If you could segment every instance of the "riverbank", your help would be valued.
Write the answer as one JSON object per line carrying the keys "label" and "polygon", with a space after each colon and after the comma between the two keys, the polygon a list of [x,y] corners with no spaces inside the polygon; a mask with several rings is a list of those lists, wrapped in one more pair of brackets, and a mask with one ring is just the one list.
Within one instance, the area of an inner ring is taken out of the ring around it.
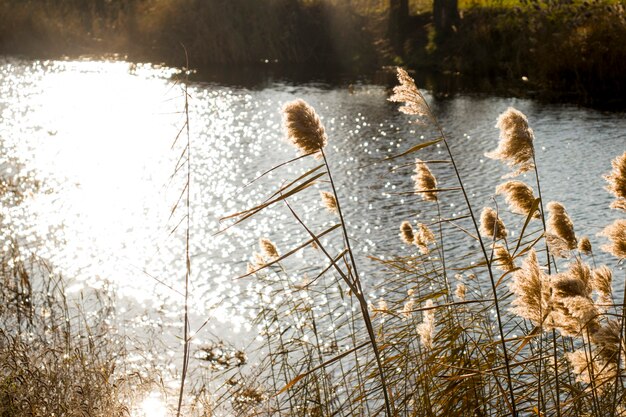
{"label": "riverbank", "polygon": [[461,89],[494,93],[492,86],[501,85],[514,95],[537,97],[611,108],[626,108],[626,43],[626,14],[623,5],[610,1],[582,2],[563,4],[536,2],[502,3],[497,7],[479,2],[462,6],[460,20],[445,37],[435,33],[431,11],[420,12],[410,17],[402,54],[392,49],[388,37],[387,11],[383,8],[364,8],[363,1],[351,6],[340,6],[328,0],[294,2],[285,0],[210,2],[160,0],[119,2],[89,1],[79,8],[66,1],[39,0],[30,2],[4,2],[0,7],[0,53],[24,55],[37,58],[113,54],[138,62],[159,62],[172,66],[184,66],[188,56],[191,67],[206,73],[217,67],[269,67],[277,74],[294,73],[293,68],[306,68],[305,74],[345,74],[370,77],[383,66],[404,65],[432,78],[449,79],[434,84],[441,87],[437,94],[455,94],[448,86],[462,84]]}

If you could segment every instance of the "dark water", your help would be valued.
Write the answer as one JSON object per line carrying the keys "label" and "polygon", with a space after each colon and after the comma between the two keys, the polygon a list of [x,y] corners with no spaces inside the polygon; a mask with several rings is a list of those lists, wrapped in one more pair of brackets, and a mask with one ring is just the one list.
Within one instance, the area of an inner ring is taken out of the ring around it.
{"label": "dark water", "polygon": [[[186,142],[184,126],[184,97],[181,84],[173,81],[174,69],[139,66],[123,62],[46,62],[1,58],[0,63],[0,136],[4,174],[31,172],[43,185],[18,206],[3,209],[4,232],[18,235],[68,279],[68,293],[77,294],[90,287],[111,291],[116,301],[118,321],[129,336],[181,334],[184,271],[186,203],[175,206],[186,182],[185,169],[176,170]],[[300,97],[314,106],[324,121],[330,140],[327,152],[366,281],[373,284],[382,278],[379,269],[366,255],[391,256],[405,251],[398,238],[398,227],[402,220],[430,220],[437,214],[417,198],[395,195],[412,189],[411,166],[390,171],[392,166],[411,163],[412,157],[391,164],[380,161],[432,136],[386,100],[390,93],[387,86],[356,81],[330,84],[325,80],[300,84],[274,77],[266,77],[260,83],[238,82],[234,77],[222,83],[193,81],[189,86],[189,118],[191,153],[190,228],[192,330],[208,322],[194,338],[195,346],[217,339],[226,339],[243,348],[255,334],[249,310],[256,302],[247,291],[257,285],[254,281],[233,279],[244,273],[261,237],[270,237],[283,253],[309,238],[282,204],[226,232],[214,234],[229,223],[219,223],[221,217],[261,202],[281,184],[315,166],[316,160],[303,161],[280,168],[247,188],[242,187],[264,171],[297,155],[284,141],[279,110],[283,103]],[[498,162],[484,158],[484,152],[496,148],[498,133],[494,127],[497,116],[512,105],[526,114],[535,132],[537,155],[545,201],[561,200],[573,218],[578,235],[588,235],[596,248],[603,240],[595,235],[619,214],[607,209],[612,197],[605,191],[602,176],[610,170],[610,161],[626,149],[626,119],[625,114],[497,96],[457,94],[448,98],[426,94],[446,131],[475,207],[490,204],[495,187],[506,170]],[[335,221],[322,209],[317,191],[293,199],[305,221],[321,229]],[[154,349],[149,359],[175,368],[181,345],[173,336]],[[432,166],[441,186],[457,186],[448,166]],[[460,215],[458,194],[442,198],[446,215]],[[436,145],[419,153],[423,160],[444,158],[444,149]],[[306,250],[292,261],[293,266],[312,260]],[[516,218],[509,227],[519,228],[521,220]],[[604,255],[598,260],[615,263]]]}

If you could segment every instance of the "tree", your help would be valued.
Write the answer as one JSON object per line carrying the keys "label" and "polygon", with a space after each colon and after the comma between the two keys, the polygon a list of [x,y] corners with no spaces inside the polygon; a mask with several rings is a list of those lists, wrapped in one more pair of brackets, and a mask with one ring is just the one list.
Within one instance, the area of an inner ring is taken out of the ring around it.
{"label": "tree", "polygon": [[395,54],[401,56],[403,55],[404,43],[406,36],[409,13],[408,0],[390,0],[389,7],[389,20],[388,35]]}
{"label": "tree", "polygon": [[448,35],[455,24],[457,24],[459,19],[458,4],[458,0],[433,0],[433,15],[436,34],[438,38]]}

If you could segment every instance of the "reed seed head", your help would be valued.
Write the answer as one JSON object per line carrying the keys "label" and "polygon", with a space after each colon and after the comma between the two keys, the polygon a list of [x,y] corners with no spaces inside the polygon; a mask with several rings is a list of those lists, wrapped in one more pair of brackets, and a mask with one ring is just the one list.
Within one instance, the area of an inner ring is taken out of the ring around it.
{"label": "reed seed head", "polygon": [[261,268],[267,264],[267,262],[264,256],[256,252],[253,255],[254,261],[253,259],[252,266],[256,269],[257,269]]}
{"label": "reed seed head", "polygon": [[[574,374],[576,374],[576,381],[589,385],[585,390],[595,389],[596,393],[600,393],[608,386],[607,382],[614,380],[617,372],[615,364],[607,363],[593,351],[588,353],[585,349],[581,349],[565,354],[572,367]],[[593,386],[590,385],[594,382]]]}
{"label": "reed seed head", "polygon": [[415,237],[413,229],[411,225],[408,221],[405,221],[401,224],[400,229],[400,236],[403,241],[408,245],[412,245],[414,242]]}
{"label": "reed seed head", "polygon": [[404,304],[402,312],[402,314],[406,320],[410,318],[415,307],[415,300],[411,299],[410,299]]}
{"label": "reed seed head", "polygon": [[588,265],[578,258],[573,262],[572,262],[568,270],[557,275],[553,282],[553,286],[555,291],[555,295],[562,297],[570,297],[577,296],[590,297],[593,289],[591,281],[591,270]]}
{"label": "reed seed head", "polygon": [[427,103],[413,80],[404,69],[397,67],[397,77],[400,84],[394,87],[392,96],[388,100],[392,102],[403,103],[405,104],[398,109],[403,113],[420,117],[429,115],[430,113]]}
{"label": "reed seed head", "polygon": [[434,304],[432,300],[428,299],[425,303],[424,307],[427,309],[423,311],[423,319],[422,323],[418,324],[416,329],[418,334],[420,337],[420,341],[423,347],[428,350],[432,349],[433,345],[434,334],[435,326],[435,313]]}
{"label": "reed seed head", "polygon": [[610,319],[606,324],[601,326],[593,333],[590,336],[591,341],[600,348],[598,353],[600,357],[608,362],[617,363],[620,341],[621,325],[620,320]]}
{"label": "reed seed head", "polygon": [[335,197],[332,193],[325,191],[320,191],[321,198],[324,205],[330,213],[337,214],[338,212],[338,206],[337,201]]}
{"label": "reed seed head", "polygon": [[[520,181],[512,180],[499,185],[496,189],[496,194],[504,195],[506,203],[507,203],[511,212],[528,216],[535,200],[535,197],[532,188],[526,184]],[[533,213],[533,218],[540,218],[540,214],[538,210]]]}
{"label": "reed seed head", "polygon": [[497,268],[501,270],[506,272],[511,271],[516,267],[513,259],[508,249],[502,245],[496,244],[494,250],[494,260],[496,263]]}
{"label": "reed seed head", "polygon": [[314,108],[303,100],[299,99],[294,101],[286,103],[283,107],[283,121],[289,142],[293,145],[303,154],[315,153],[321,151],[326,145],[328,140],[322,123]]}
{"label": "reed seed head", "polygon": [[276,247],[273,242],[266,238],[260,238],[259,243],[262,253],[265,258],[274,259],[276,259],[280,257]]}
{"label": "reed seed head", "polygon": [[546,235],[555,235],[563,241],[558,243],[554,242],[557,245],[565,245],[568,250],[573,250],[577,248],[578,243],[575,234],[573,224],[564,207],[560,202],[552,202],[548,203],[547,207],[549,215],[547,222],[547,228]]}
{"label": "reed seed head", "polygon": [[512,303],[513,307],[512,311],[516,314],[533,322],[536,326],[540,326],[544,321],[544,317],[549,311],[549,297],[550,299],[549,284],[547,278],[540,268],[535,250],[531,249],[528,255],[524,260],[521,267],[513,273],[513,278],[511,286],[511,290],[516,296]]}
{"label": "reed seed head", "polygon": [[600,304],[608,304],[612,302],[612,273],[611,269],[604,265],[603,265],[593,270],[591,277],[591,286],[596,292],[599,296],[599,300],[598,300]]}
{"label": "reed seed head", "polygon": [[597,330],[599,324],[597,319],[599,312],[591,297],[592,292],[591,273],[590,267],[578,258],[570,266],[568,271],[560,273],[553,277],[552,287],[553,305],[554,310],[552,316],[554,327],[558,328],[564,336],[579,336],[584,328],[591,333]]}
{"label": "reed seed head", "polygon": [[482,211],[480,221],[480,231],[482,235],[490,239],[497,240],[503,239],[507,237],[507,232],[504,224],[498,216],[497,212],[493,209],[489,207],[485,207]]}
{"label": "reed seed head", "polygon": [[455,294],[458,299],[462,301],[465,301],[467,288],[465,284],[461,282],[462,283],[457,283],[456,289],[455,290]]}
{"label": "reed seed head", "polygon": [[608,183],[606,189],[616,197],[615,201],[611,203],[611,208],[618,209],[626,211],[626,151],[620,156],[616,157],[612,162],[612,171],[608,174],[604,176],[605,179]]}
{"label": "reed seed head", "polygon": [[429,244],[435,242],[435,236],[431,229],[427,226],[421,223],[418,223],[418,230],[414,238],[414,243],[419,249],[422,254],[427,255],[430,251],[428,247]]}
{"label": "reed seed head", "polygon": [[626,258],[626,219],[617,219],[611,224],[604,228],[599,234],[599,236],[603,236],[609,238],[609,243],[602,246],[601,249],[606,252],[611,254],[619,259],[623,259]]}
{"label": "reed seed head", "polygon": [[587,236],[583,236],[583,237],[579,239],[578,248],[579,251],[584,254],[588,255],[592,253],[592,246],[590,241],[588,237]]}
{"label": "reed seed head", "polygon": [[436,202],[438,199],[436,191],[431,191],[437,189],[437,183],[436,179],[426,164],[426,163],[421,160],[416,158],[415,163],[416,165],[415,170],[415,174],[412,178],[414,182],[414,188],[417,193],[420,194],[423,200]]}
{"label": "reed seed head", "polygon": [[514,108],[510,107],[498,117],[496,128],[500,128],[500,140],[497,147],[494,151],[486,153],[485,156],[494,159],[502,161],[512,168],[517,167],[517,171],[506,176],[516,176],[534,168],[533,159],[533,143],[534,135],[532,130],[528,125],[528,121],[525,115]]}

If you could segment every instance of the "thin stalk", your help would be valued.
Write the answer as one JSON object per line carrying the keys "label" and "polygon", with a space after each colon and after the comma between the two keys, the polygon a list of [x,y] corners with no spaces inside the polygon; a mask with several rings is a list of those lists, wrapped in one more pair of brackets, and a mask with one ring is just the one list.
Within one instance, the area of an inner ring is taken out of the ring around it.
{"label": "thin stalk", "polygon": [[[188,306],[189,284],[191,271],[190,256],[190,197],[191,175],[191,166],[190,161],[191,157],[190,146],[189,107],[188,92],[188,84],[186,81],[184,85],[186,126],[187,146],[186,144],[187,159],[186,163],[187,167],[186,180],[186,221],[185,244],[185,262],[186,266],[185,277],[184,306],[184,331],[183,364],[177,409],[177,417],[180,417],[184,393],[185,381],[188,369],[189,357],[189,319]],[[186,68],[188,68],[188,58],[187,60]],[[184,54],[188,55],[186,49]]]}
{"label": "thin stalk", "polygon": [[335,185],[323,147],[320,151],[322,155],[336,203],[344,238],[349,254],[354,273],[354,283],[358,291],[355,295],[357,296],[374,353],[380,377],[385,404],[386,412],[389,417],[394,416],[384,373],[382,362],[373,327],[369,314],[367,304],[363,295],[355,259],[350,246],[350,240],[347,231]]}
{"label": "thin stalk", "polygon": [[620,367],[621,363],[621,359],[622,347],[624,340],[624,335],[626,332],[626,311],[624,306],[626,306],[626,283],[623,292],[623,302],[622,307],[621,322],[618,348],[617,357],[617,366],[615,386],[613,402],[612,411],[612,415],[616,415],[617,402],[618,392],[618,382],[621,383]]}
{"label": "thin stalk", "polygon": [[[560,391],[559,372],[558,365],[556,332],[554,328],[552,329],[553,349],[553,357],[555,372],[556,405],[557,417],[561,417],[560,408],[560,397],[561,399]],[[544,234],[546,233],[547,229],[544,210],[544,203],[542,195],[538,170],[533,146],[533,151],[532,153],[534,170],[538,194],[540,200],[542,225],[544,230]],[[548,270],[548,275],[551,274],[550,254],[547,242],[544,238]]]}

